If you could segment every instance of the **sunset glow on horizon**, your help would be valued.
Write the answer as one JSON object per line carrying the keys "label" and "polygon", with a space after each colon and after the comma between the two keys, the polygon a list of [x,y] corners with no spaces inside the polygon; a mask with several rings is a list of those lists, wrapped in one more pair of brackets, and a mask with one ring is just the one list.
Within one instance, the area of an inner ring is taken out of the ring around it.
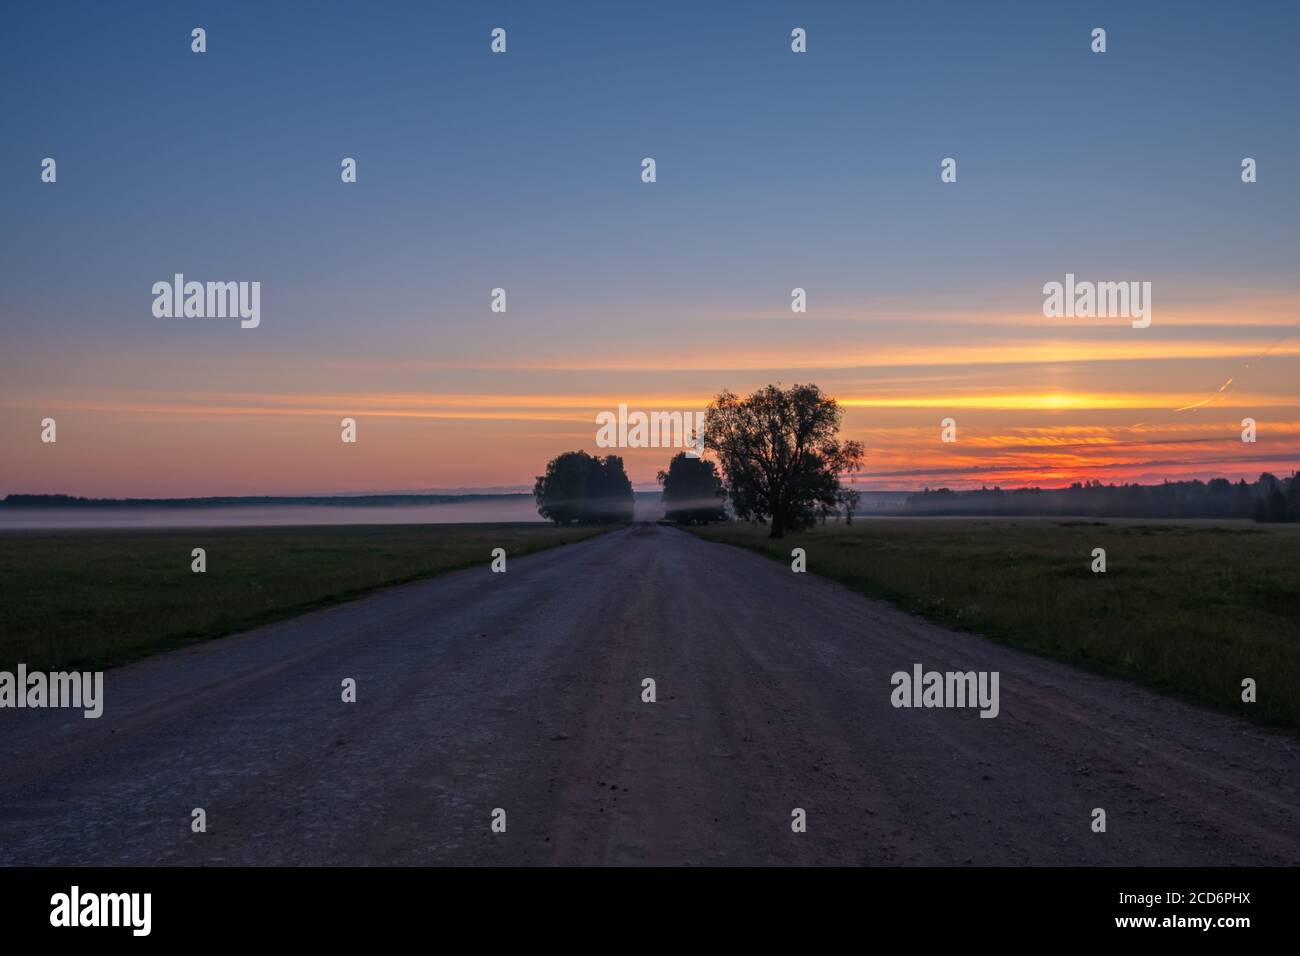
{"label": "sunset glow on horizon", "polygon": [[[560,451],[581,448],[597,454],[595,415],[622,405],[646,411],[700,411],[722,387],[742,393],[772,382],[813,381],[838,400],[845,413],[844,435],[867,445],[867,466],[852,482],[866,490],[909,490],[923,487],[1060,486],[1076,481],[1137,482],[1223,477],[1252,480],[1265,470],[1288,475],[1300,458],[1300,405],[1293,386],[1300,368],[1300,339],[1283,338],[1262,357],[1255,337],[1232,338],[1223,330],[1217,359],[1174,338],[1163,356],[1099,360],[1100,340],[1076,360],[987,362],[987,346],[977,342],[907,346],[917,364],[780,370],[778,354],[769,354],[767,368],[680,369],[670,389],[653,383],[660,370],[634,367],[559,371],[521,366],[474,375],[462,369],[454,389],[413,389],[401,375],[361,361],[344,376],[339,362],[286,369],[267,391],[217,388],[219,371],[203,360],[188,363],[193,388],[181,385],[175,364],[164,387],[123,387],[108,380],[43,386],[40,405],[24,399],[34,388],[4,388],[5,405],[21,412],[8,417],[4,441],[19,452],[9,462],[6,493],[64,493],[108,498],[379,492],[439,489],[526,488],[547,459]],[[620,449],[636,486],[649,489],[674,449]],[[23,443],[15,422],[30,425],[46,414],[57,415],[63,435],[77,438],[53,448]],[[340,448],[337,433],[341,417],[357,418],[361,436],[356,446]],[[1246,446],[1238,438],[1243,416],[1256,417],[1264,441]],[[939,420],[949,414],[958,421],[959,442],[939,443]],[[512,383],[512,391],[484,391],[487,378]],[[1181,328],[1168,318],[1158,330],[1166,336]],[[329,390],[325,384],[346,379],[352,387]],[[127,379],[144,381],[147,370],[137,368]]]}

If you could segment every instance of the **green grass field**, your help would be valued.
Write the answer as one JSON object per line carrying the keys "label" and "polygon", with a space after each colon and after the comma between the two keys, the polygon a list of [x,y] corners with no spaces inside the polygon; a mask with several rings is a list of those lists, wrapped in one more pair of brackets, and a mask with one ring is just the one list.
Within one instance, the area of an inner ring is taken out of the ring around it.
{"label": "green grass field", "polygon": [[[704,537],[753,549],[788,563],[794,546],[807,550],[807,569],[946,625],[983,634],[997,641],[1275,725],[1300,729],[1300,527],[1239,522],[1189,522],[1120,520],[859,518],[850,528],[838,522],[773,543],[764,528],[734,523],[695,530]],[[1259,699],[1253,705],[1240,702],[1242,678],[1256,679]],[[1099,546],[1107,552],[1107,573],[1091,573],[1091,551]]]}
{"label": "green grass field", "polygon": [[[581,540],[607,529],[560,529],[539,523],[532,524],[200,529],[153,531],[0,532],[0,669],[11,670],[20,661],[32,669],[100,668],[291,616],[322,605],[355,597],[375,589],[479,563],[489,565],[492,548],[502,547],[510,557]],[[197,546],[206,549],[207,572],[191,572],[191,550]]]}

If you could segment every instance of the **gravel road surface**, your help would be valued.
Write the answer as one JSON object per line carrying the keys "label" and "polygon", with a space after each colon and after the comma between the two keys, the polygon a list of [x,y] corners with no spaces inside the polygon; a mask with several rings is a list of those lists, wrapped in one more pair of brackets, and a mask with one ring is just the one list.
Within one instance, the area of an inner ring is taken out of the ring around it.
{"label": "gravel road surface", "polygon": [[[107,672],[104,715],[96,721],[67,710],[0,710],[0,864],[662,864],[1217,865],[1300,864],[1300,748],[1295,739],[939,627],[768,558],[648,524],[510,561],[505,575],[481,565]],[[975,709],[894,709],[890,676],[919,663],[931,671],[999,671],[1000,714],[983,720]],[[341,702],[343,679],[356,679],[357,702]],[[191,832],[193,809],[205,809],[207,832]],[[1106,833],[1092,832],[1093,808],[1106,810]],[[793,809],[806,811],[807,832],[792,832]],[[656,681],[656,702],[641,701],[644,678]],[[505,833],[490,828],[497,808],[505,811]]]}

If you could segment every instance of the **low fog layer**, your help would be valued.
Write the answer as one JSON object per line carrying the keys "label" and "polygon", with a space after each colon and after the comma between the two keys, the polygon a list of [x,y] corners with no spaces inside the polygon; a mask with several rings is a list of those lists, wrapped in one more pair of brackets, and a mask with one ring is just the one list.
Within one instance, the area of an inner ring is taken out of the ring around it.
{"label": "low fog layer", "polygon": [[248,506],[147,508],[27,509],[0,510],[0,529],[221,527],[316,525],[356,525],[440,523],[541,522],[531,497],[517,499],[410,506],[357,507],[349,506],[290,506],[280,505]]}
{"label": "low fog layer", "polygon": [[[142,502],[128,506],[105,503],[73,507],[0,507],[0,529],[100,529],[405,524],[447,524],[513,522],[541,522],[534,499],[529,494],[412,505],[284,504],[228,504],[190,507],[180,503],[156,508]],[[905,495],[901,493],[864,493],[857,509],[860,514],[896,513]],[[659,491],[638,491],[634,497],[634,519],[640,521],[658,521],[665,517]],[[710,503],[702,500],[697,507],[707,507]]]}

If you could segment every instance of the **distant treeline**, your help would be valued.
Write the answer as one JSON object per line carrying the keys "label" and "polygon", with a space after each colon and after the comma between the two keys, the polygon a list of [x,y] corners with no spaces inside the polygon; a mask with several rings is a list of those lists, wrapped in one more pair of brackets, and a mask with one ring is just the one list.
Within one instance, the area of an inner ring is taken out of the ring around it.
{"label": "distant treeline", "polygon": [[1166,482],[1160,485],[1079,483],[1060,489],[1023,488],[1006,490],[996,487],[970,491],[928,490],[908,496],[902,512],[909,515],[1076,516],[1121,517],[1223,518],[1252,519],[1263,522],[1300,522],[1300,481],[1295,474],[1282,480],[1267,472],[1253,483],[1223,479]]}
{"label": "distant treeline", "polygon": [[381,495],[298,497],[261,496],[253,497],[157,498],[134,498],[118,499],[77,497],[59,494],[46,495],[10,494],[0,501],[0,507],[27,508],[84,508],[125,507],[176,508],[250,506],[306,506],[385,507],[492,501],[528,497],[521,493],[434,495]]}

